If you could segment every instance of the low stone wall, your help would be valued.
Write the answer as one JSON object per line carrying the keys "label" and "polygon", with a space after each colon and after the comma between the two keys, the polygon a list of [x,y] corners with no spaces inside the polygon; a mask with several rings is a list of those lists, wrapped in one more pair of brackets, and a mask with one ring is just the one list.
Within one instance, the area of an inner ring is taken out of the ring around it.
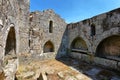
{"label": "low stone wall", "polygon": [[112,60],[98,57],[93,56],[95,55],[89,54],[85,54],[73,52],[71,52],[70,55],[70,57],[78,59],[86,62],[95,64],[96,65],[100,65],[105,67],[109,69],[114,69],[120,71],[120,61]]}
{"label": "low stone wall", "polygon": [[55,58],[56,54],[53,52],[48,52],[50,53],[39,54],[35,54],[25,53],[19,56],[19,64],[27,64],[32,62],[33,61],[37,61],[51,59],[55,59],[56,57]]}

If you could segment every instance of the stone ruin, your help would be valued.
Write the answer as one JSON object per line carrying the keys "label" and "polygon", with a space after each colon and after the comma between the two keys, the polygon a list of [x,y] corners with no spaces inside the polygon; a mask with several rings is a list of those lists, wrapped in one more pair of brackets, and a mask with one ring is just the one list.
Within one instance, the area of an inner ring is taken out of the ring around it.
{"label": "stone ruin", "polygon": [[106,13],[101,14],[85,20],[79,22],[67,24],[63,19],[52,10],[45,10],[42,12],[38,11],[32,12],[29,11],[29,0],[1,0],[0,3],[0,55],[1,53],[0,60],[0,74],[1,72],[0,79],[1,79],[5,77],[6,80],[14,80],[15,76],[15,72],[16,72],[19,65],[19,63],[21,63],[25,61],[26,56],[28,56],[32,59],[41,59],[39,60],[48,59],[59,58],[64,56],[68,56],[85,61],[89,63],[93,63],[98,65],[102,65],[106,67],[120,71],[120,8],[111,11]]}

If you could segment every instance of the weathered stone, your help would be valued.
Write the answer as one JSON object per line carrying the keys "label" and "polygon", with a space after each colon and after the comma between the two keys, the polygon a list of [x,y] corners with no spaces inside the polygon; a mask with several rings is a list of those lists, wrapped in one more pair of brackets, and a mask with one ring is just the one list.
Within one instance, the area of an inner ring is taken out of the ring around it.
{"label": "weathered stone", "polygon": [[65,80],[78,80],[73,76],[66,76]]}
{"label": "weathered stone", "polygon": [[71,51],[70,56],[77,59],[81,59],[81,55],[83,54],[72,52]]}
{"label": "weathered stone", "polygon": [[63,78],[64,77],[64,73],[63,72],[59,72],[58,75],[59,77]]}
{"label": "weathered stone", "polygon": [[[106,62],[110,62],[109,65],[108,63],[109,67],[111,67],[115,69],[116,69],[116,62],[114,60],[120,55],[120,51],[119,45],[120,47],[119,41],[120,43],[120,38],[119,34],[120,30],[119,28],[120,24],[119,25],[120,16],[119,12],[120,8],[119,8],[112,11],[96,16],[89,19],[84,20],[79,22],[73,23],[68,24],[67,26],[68,38],[67,36],[68,42],[68,50],[71,50],[75,48],[78,50],[70,52],[73,53],[73,52],[75,53],[70,56],[78,59],[78,55],[75,54],[78,53],[85,53],[85,51],[84,49],[85,45],[84,45],[79,41],[75,39],[77,38],[81,38],[81,40],[85,40],[84,41],[87,46],[88,49],[86,51],[87,51],[86,53],[90,53],[97,56],[98,57],[107,57],[105,58],[111,57],[116,57],[113,59],[110,58],[108,61],[103,60],[103,64],[101,59],[101,66],[102,64],[107,65]],[[84,61],[89,62],[93,62],[94,58],[94,56],[92,60],[90,57],[92,56],[87,56],[83,55],[83,57],[81,54],[81,57]],[[98,61],[98,63],[99,63],[98,59],[96,62]],[[93,27],[95,28],[92,28]],[[73,44],[75,45],[72,45]],[[76,46],[78,47],[75,47]]]}
{"label": "weathered stone", "polygon": [[120,68],[120,62],[118,62],[118,66],[117,64],[118,67],[118,71]]}
{"label": "weathered stone", "polygon": [[[26,53],[30,53],[33,55],[22,57],[21,63],[22,62],[27,62],[27,60],[32,60],[35,58],[43,60],[44,59],[49,59],[58,58],[64,56],[70,56],[74,58],[80,59],[89,63],[94,62],[95,64],[99,64],[107,67],[119,70],[120,63],[118,58],[119,58],[120,54],[120,27],[120,8],[114,10],[94,17],[93,17],[79,22],[67,24],[63,19],[52,10],[49,9],[42,12],[38,11],[32,12],[30,13],[29,9],[29,5],[30,1],[29,0],[23,1],[25,0],[3,0],[1,1],[0,2],[0,51],[0,69],[1,67],[0,72],[4,73],[6,77],[6,80],[10,80],[14,79],[15,73],[18,67],[18,60],[16,61],[10,61],[12,60],[22,56],[22,54]],[[2,62],[6,62],[3,64],[7,64],[4,68]],[[99,57],[105,57],[109,59],[107,59],[101,58]],[[34,74],[32,73],[28,75],[28,77],[32,75]],[[89,56],[88,53],[92,53]],[[94,58],[94,55],[98,57]],[[4,71],[1,70],[4,69]]]}
{"label": "weathered stone", "polygon": [[109,68],[117,69],[117,61],[105,59],[103,58],[95,57],[94,59],[94,63],[99,64],[105,66]]}
{"label": "weathered stone", "polygon": [[54,74],[55,71],[53,70],[49,70],[51,71],[46,71],[46,74],[50,75],[48,74]]}
{"label": "weathered stone", "polygon": [[22,78],[26,79],[30,79],[31,78],[36,74],[32,71],[28,71],[30,72],[25,72],[27,73],[23,74],[24,77]]}
{"label": "weathered stone", "polygon": [[45,73],[40,73],[40,75],[38,79],[36,80],[47,80],[47,77]]}
{"label": "weathered stone", "polygon": [[6,65],[4,69],[5,77],[6,77],[5,80],[14,80],[16,71],[17,71],[17,65],[18,67],[17,63],[18,65],[18,60],[16,59],[12,59],[14,60],[9,60],[7,65]]}
{"label": "weathered stone", "polygon": [[[36,53],[36,49],[40,52],[37,52],[38,53],[44,54],[46,52],[45,50],[47,50],[48,53],[49,52],[54,52],[50,54],[46,54],[49,56],[54,53],[57,54],[58,51],[60,51],[64,48],[65,50],[63,51],[62,51],[62,55],[64,52],[64,55],[66,51],[66,46],[68,46],[64,44],[66,44],[66,42],[62,42],[62,43],[61,45],[62,37],[67,35],[64,35],[65,29],[66,24],[63,19],[62,19],[56,14],[55,14],[53,10],[48,10],[50,9],[46,10],[42,12],[37,12],[39,11],[33,12],[32,12],[30,16],[32,15],[32,21],[30,21],[30,25],[31,31],[30,35],[31,37],[30,43],[31,47],[34,47],[30,50],[32,50],[32,53],[36,54]],[[50,50],[46,47],[45,43],[46,44],[47,42],[47,46],[51,46],[51,49],[53,48],[53,50],[54,51],[48,51]],[[57,56],[51,56],[54,58]],[[60,49],[60,46],[62,47],[64,47]],[[49,45],[48,43],[49,41],[50,43]],[[51,26],[52,28],[49,27]],[[53,45],[53,47],[52,46],[50,45]],[[66,41],[65,39],[64,41]],[[33,26],[34,25],[36,26]],[[62,45],[64,46],[61,46]]]}
{"label": "weathered stone", "polygon": [[120,78],[120,77],[112,77],[112,79],[110,80],[119,80]]}
{"label": "weathered stone", "polygon": [[95,75],[100,79],[107,79],[108,80],[112,78],[113,74],[112,72],[106,70],[102,70],[100,71]]}
{"label": "weathered stone", "polygon": [[93,80],[92,79],[86,76],[81,75],[83,74],[79,74],[75,76],[77,79],[78,80],[87,80],[85,79],[89,80]]}
{"label": "weathered stone", "polygon": [[94,68],[93,68],[85,73],[88,75],[94,76],[100,72],[100,69]]}

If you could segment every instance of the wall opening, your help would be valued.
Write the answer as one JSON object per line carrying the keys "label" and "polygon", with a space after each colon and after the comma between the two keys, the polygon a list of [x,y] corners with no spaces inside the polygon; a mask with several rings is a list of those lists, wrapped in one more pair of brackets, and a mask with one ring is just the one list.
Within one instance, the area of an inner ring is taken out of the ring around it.
{"label": "wall opening", "polygon": [[46,53],[50,52],[54,52],[54,46],[52,42],[51,41],[47,41],[44,46],[43,52]]}
{"label": "wall opening", "polygon": [[96,31],[95,24],[92,24],[91,27],[91,36],[95,36],[96,35]]}
{"label": "wall opening", "polygon": [[114,36],[111,36],[107,38],[106,38],[100,42],[96,50],[96,56],[99,57],[108,58],[115,59],[120,58],[120,36],[116,35],[112,35]]}
{"label": "wall opening", "polygon": [[74,39],[71,45],[71,51],[74,52],[87,53],[88,49],[86,43],[82,38],[78,37]]}
{"label": "wall opening", "polygon": [[15,38],[16,34],[15,36],[15,31],[14,27],[11,27],[7,37],[5,51],[5,55],[10,54],[16,54],[16,36]]}
{"label": "wall opening", "polygon": [[52,33],[53,31],[53,21],[50,21],[49,24],[49,33]]}

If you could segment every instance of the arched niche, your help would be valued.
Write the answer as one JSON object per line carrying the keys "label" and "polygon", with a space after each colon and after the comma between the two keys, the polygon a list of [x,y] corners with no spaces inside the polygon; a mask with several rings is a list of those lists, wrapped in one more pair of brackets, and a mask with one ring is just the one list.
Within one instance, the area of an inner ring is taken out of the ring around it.
{"label": "arched niche", "polygon": [[5,51],[5,55],[10,54],[16,54],[16,36],[14,27],[11,27],[8,33],[6,41]]}
{"label": "arched niche", "polygon": [[88,49],[86,43],[81,37],[78,37],[74,39],[71,44],[71,50],[72,52],[76,52],[87,53]]}
{"label": "arched niche", "polygon": [[52,42],[51,41],[47,41],[44,45],[43,52],[46,53],[50,52],[54,52],[54,46]]}
{"label": "arched niche", "polygon": [[97,47],[96,52],[96,54],[94,54],[98,57],[108,58],[109,57],[120,57],[120,35],[114,35],[110,36],[102,40]]}

